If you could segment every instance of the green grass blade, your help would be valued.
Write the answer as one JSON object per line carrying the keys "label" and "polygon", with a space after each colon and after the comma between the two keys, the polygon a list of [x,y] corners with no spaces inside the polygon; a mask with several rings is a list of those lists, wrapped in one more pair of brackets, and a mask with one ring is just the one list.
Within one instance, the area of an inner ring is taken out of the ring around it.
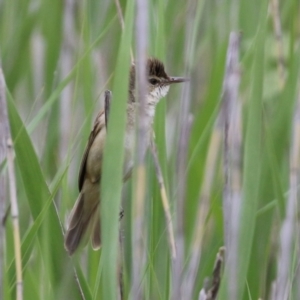
{"label": "green grass blade", "polygon": [[237,272],[238,276],[237,289],[237,299],[241,299],[244,291],[246,278],[250,257],[256,221],[256,216],[261,169],[261,161],[262,147],[261,143],[262,117],[262,104],[263,86],[264,64],[264,47],[266,28],[265,15],[262,16],[263,20],[261,28],[257,39],[256,48],[252,73],[252,89],[251,96],[249,100],[249,110],[246,131],[244,157],[243,184],[243,197],[241,206],[240,219],[239,246],[238,268]]}
{"label": "green grass blade", "polygon": [[[134,0],[127,1],[125,17],[125,27],[123,32],[117,60],[114,82],[112,91],[113,95],[110,114],[110,120],[108,126],[108,133],[104,151],[103,170],[101,180],[101,221],[103,248],[100,262],[102,267],[102,288],[99,289],[99,284],[96,284],[96,290],[101,291],[103,299],[117,299],[117,271],[119,230],[118,232],[119,222],[119,215],[122,186],[124,151],[124,136],[126,120],[126,107],[128,98],[128,94],[130,55],[134,15]],[[99,299],[98,292],[95,292],[95,299]]]}
{"label": "green grass blade", "polygon": [[[42,226],[42,230],[39,230],[38,235],[40,249],[44,260],[43,260],[51,285],[54,294],[59,300],[59,291],[62,287],[61,284],[66,284],[65,287],[72,299],[82,299],[74,278],[73,268],[69,257],[63,246],[63,237],[61,225],[54,203],[52,202],[47,215]],[[36,220],[42,211],[47,199],[52,198],[45,180],[39,163],[34,150],[32,143],[13,103],[11,97],[8,97],[8,109],[13,141],[18,134],[18,140],[14,145],[16,156],[16,162],[21,174],[27,196],[28,202],[33,219]]]}
{"label": "green grass blade", "polygon": [[244,282],[247,272],[247,267],[249,262],[253,235],[255,226],[255,216],[257,208],[258,198],[258,192],[260,173],[260,164],[259,164],[261,153],[260,135],[261,129],[261,110],[262,88],[262,83],[263,77],[258,75],[263,73],[263,52],[264,50],[262,41],[260,41],[261,45],[256,46],[259,48],[256,54],[255,65],[253,73],[256,78],[251,99],[252,104],[249,105],[249,112],[245,145],[244,166],[244,178],[243,182],[244,196],[242,204],[241,213],[240,243],[239,276],[239,283],[238,287],[239,291],[238,295],[241,296],[244,288]]}

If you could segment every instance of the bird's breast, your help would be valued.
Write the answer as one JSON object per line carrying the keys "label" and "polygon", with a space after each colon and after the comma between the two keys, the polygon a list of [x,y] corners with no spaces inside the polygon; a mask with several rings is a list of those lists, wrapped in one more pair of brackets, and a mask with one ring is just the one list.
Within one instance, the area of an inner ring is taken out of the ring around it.
{"label": "bird's breast", "polygon": [[[87,173],[86,175],[92,183],[98,182],[101,177],[103,157],[103,153],[106,137],[106,131],[104,127],[98,134],[95,138],[94,142],[89,150],[86,169]],[[131,173],[134,166],[134,156],[136,140],[135,123],[134,119],[132,122],[127,122],[124,140],[124,155],[123,176],[124,180],[128,179]],[[150,119],[152,120],[151,116],[149,119],[149,123],[147,127],[146,138],[147,147],[149,146],[151,134],[151,124]]]}

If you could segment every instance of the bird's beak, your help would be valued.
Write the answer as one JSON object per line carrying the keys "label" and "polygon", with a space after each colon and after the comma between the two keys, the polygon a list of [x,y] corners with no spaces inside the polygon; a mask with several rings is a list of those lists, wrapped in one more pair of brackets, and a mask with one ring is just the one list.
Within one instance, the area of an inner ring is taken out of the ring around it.
{"label": "bird's beak", "polygon": [[180,77],[169,77],[169,79],[168,83],[170,84],[177,83],[188,82],[189,80],[188,78]]}

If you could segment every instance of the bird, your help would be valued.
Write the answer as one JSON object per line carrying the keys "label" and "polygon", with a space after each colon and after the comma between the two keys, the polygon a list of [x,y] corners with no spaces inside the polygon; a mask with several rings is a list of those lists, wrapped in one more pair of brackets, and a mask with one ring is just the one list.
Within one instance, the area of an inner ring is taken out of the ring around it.
{"label": "bird", "polygon": [[[100,188],[103,154],[104,147],[107,133],[106,125],[107,117],[104,109],[98,113],[94,123],[93,128],[90,134],[81,162],[78,180],[79,195],[70,214],[68,227],[65,236],[64,242],[65,248],[70,255],[74,254],[77,249],[85,246],[90,238],[93,250],[98,250],[101,246],[100,211]],[[147,143],[146,148],[150,145],[152,129],[156,106],[160,100],[167,95],[171,84],[184,82],[189,80],[182,77],[172,77],[167,75],[164,65],[158,58],[148,58],[146,63],[147,79],[146,101],[145,108],[147,119]],[[133,63],[130,68],[129,81],[128,98],[126,111],[127,117],[125,133],[124,152],[123,180],[124,182],[130,177],[134,164],[136,112],[139,106],[139,102],[136,95],[136,73],[135,64]]]}

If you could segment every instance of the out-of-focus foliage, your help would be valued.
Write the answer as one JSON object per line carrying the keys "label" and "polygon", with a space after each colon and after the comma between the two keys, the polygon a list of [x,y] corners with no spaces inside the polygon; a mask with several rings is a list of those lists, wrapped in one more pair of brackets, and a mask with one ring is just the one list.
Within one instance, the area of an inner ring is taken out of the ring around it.
{"label": "out-of-focus foliage", "polygon": [[[136,1],[128,0],[120,3],[125,19],[125,32],[121,27],[115,1],[35,0],[14,1],[0,0],[0,58],[7,84],[9,115],[15,148],[17,183],[22,248],[24,299],[80,299],[79,284],[86,299],[107,299],[116,293],[112,289],[117,279],[114,265],[108,271],[110,255],[118,250],[92,252],[90,245],[71,260],[64,249],[62,228],[66,227],[68,215],[78,195],[77,178],[80,161],[95,115],[103,105],[103,93],[106,88],[118,95],[117,87],[128,80],[130,44],[135,53],[135,25],[131,28],[136,13],[129,7]],[[209,143],[220,108],[226,52],[229,35],[232,30],[241,31],[240,60],[241,83],[239,97],[243,110],[242,114],[243,138],[241,173],[244,181],[242,216],[239,226],[244,234],[240,251],[242,259],[238,288],[244,299],[268,299],[272,283],[276,278],[279,238],[277,234],[282,225],[289,188],[289,156],[294,107],[298,95],[299,69],[299,2],[292,0],[281,1],[279,8],[281,25],[285,79],[282,85],[278,69],[280,61],[277,54],[278,42],[274,30],[272,16],[266,8],[266,1],[257,0],[205,1],[174,1],[150,0],[148,4],[149,12],[149,54],[163,60],[170,75],[178,76],[185,75],[186,63],[190,61],[191,113],[192,119],[187,153],[185,205],[183,213],[184,223],[185,267],[191,256],[197,213],[201,206],[200,195],[204,180]],[[170,299],[172,292],[172,265],[164,215],[152,158],[147,156],[147,179],[144,238],[146,250],[145,265],[141,279],[142,299]],[[168,95],[158,106],[154,125],[159,156],[175,223],[178,186],[177,169],[181,86],[172,86]],[[201,251],[201,258],[192,285],[194,299],[197,299],[206,277],[211,275],[216,254],[224,242],[222,204],[223,181],[222,164],[222,147],[219,148],[206,218],[202,243],[196,251]],[[124,256],[124,299],[130,298],[132,269],[133,264],[131,199],[134,181],[130,180],[123,189],[123,206],[125,214],[122,226]],[[13,233],[9,217],[5,229],[3,284],[4,299],[15,299],[15,279]],[[298,219],[290,276],[290,299],[299,299],[299,223]],[[189,35],[192,28],[195,33],[192,57],[186,58],[190,41]],[[104,235],[116,237],[117,231],[106,226]],[[117,169],[119,162],[108,156],[107,160]],[[106,189],[107,195],[118,195],[119,190],[111,193]],[[121,133],[115,121],[115,131]],[[5,163],[0,171],[5,172]]]}

